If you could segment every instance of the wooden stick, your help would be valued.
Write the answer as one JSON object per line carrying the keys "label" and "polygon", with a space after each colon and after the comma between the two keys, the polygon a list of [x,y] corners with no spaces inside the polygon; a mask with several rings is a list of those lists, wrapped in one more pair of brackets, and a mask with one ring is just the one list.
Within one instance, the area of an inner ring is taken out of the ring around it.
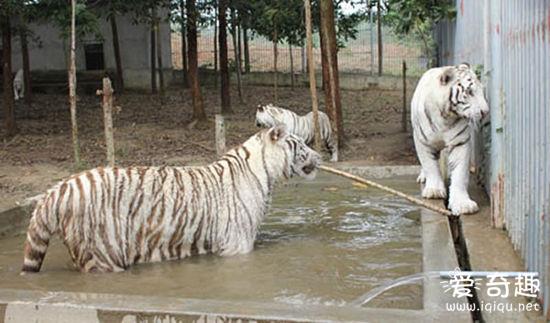
{"label": "wooden stick", "polygon": [[113,91],[109,77],[103,77],[103,90],[99,90],[95,93],[98,95],[102,95],[103,97],[102,105],[104,114],[104,123],[106,143],[107,157],[108,166],[113,167],[115,166],[115,153],[113,133],[112,109],[113,107]]}
{"label": "wooden stick", "polygon": [[330,167],[321,165],[319,168],[324,171],[344,177],[366,185],[374,187],[394,195],[398,196],[418,205],[447,216],[453,216],[452,212],[448,210],[426,202],[420,199],[416,198],[412,196],[383,185],[377,183],[354,175],[347,172],[343,171]]}

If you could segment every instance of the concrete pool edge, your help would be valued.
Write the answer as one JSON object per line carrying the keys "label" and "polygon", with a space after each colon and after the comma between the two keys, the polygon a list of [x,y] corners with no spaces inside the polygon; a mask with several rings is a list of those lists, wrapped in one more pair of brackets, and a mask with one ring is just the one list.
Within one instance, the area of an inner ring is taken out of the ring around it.
{"label": "concrete pool edge", "polygon": [[[133,317],[177,317],[187,320],[202,318],[227,318],[278,321],[400,321],[412,322],[433,321],[444,319],[449,322],[462,322],[471,320],[468,312],[447,312],[444,304],[458,301],[445,294],[438,279],[425,280],[423,295],[423,310],[413,310],[346,306],[298,305],[275,303],[240,302],[123,295],[105,294],[31,291],[26,290],[0,289],[0,322],[27,321],[35,317],[47,322],[61,322],[59,315],[67,318],[66,322],[74,322],[76,317],[81,322],[120,322],[128,316]],[[458,266],[449,224],[446,217],[423,209],[421,213],[422,231],[423,271],[453,270]],[[384,178],[398,176],[412,176],[418,174],[419,166],[366,166],[341,163],[333,166],[360,176],[372,178]]]}

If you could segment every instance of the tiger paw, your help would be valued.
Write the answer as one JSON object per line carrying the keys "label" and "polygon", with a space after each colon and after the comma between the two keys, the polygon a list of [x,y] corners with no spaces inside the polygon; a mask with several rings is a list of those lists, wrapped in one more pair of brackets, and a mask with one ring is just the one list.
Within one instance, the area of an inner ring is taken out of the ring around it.
{"label": "tiger paw", "polygon": [[422,193],[422,197],[428,199],[442,199],[446,198],[447,194],[445,188],[441,188],[433,187],[426,186],[423,190]]}
{"label": "tiger paw", "polygon": [[455,198],[450,197],[452,198],[449,201],[449,208],[453,214],[457,215],[466,214],[470,214],[475,213],[479,211],[479,208],[476,202],[467,197]]}

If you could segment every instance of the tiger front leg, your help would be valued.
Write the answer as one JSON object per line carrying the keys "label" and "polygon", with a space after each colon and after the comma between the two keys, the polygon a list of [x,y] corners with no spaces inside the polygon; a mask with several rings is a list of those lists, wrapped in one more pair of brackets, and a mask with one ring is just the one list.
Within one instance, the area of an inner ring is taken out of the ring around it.
{"label": "tiger front leg", "polygon": [[470,151],[470,147],[466,143],[461,145],[452,147],[449,156],[449,168],[451,176],[450,177],[451,181],[449,193],[449,208],[455,215],[476,213],[479,209],[477,203],[471,199],[468,193],[469,173]]}
{"label": "tiger front leg", "polygon": [[331,138],[326,141],[326,147],[328,150],[331,156],[330,162],[337,162],[338,160],[338,147],[337,142],[333,139],[335,138]]}
{"label": "tiger front leg", "polygon": [[437,199],[445,198],[447,195],[446,189],[441,174],[439,166],[439,152],[432,148],[420,142],[415,141],[417,153],[422,169],[418,179],[416,179],[425,183],[424,189],[422,191],[422,198]]}

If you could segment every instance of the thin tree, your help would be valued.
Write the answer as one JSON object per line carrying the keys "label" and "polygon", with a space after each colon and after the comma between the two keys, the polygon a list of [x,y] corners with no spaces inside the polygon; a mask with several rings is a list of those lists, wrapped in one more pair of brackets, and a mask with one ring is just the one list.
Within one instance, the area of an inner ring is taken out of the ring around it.
{"label": "thin tree", "polygon": [[321,140],[319,124],[318,109],[317,90],[315,76],[315,69],[313,57],[313,44],[312,29],[311,6],[310,0],[304,0],[305,14],[306,37],[307,55],[308,59],[307,60],[309,76],[309,82],[312,106],[313,117],[314,127],[314,146],[317,151],[320,151],[320,144]]}
{"label": "thin tree", "polygon": [[249,45],[248,28],[245,21],[243,24],[242,33],[243,33],[244,59],[244,72],[246,73],[250,73],[250,56]]}
{"label": "thin tree", "polygon": [[381,19],[382,15],[381,10],[381,0],[377,0],[377,15],[378,47],[378,75],[381,76],[383,72],[383,53],[382,32]]}
{"label": "thin tree", "polygon": [[69,98],[71,119],[72,131],[72,138],[74,157],[76,167],[80,168],[81,164],[77,122],[76,105],[76,86],[77,82],[76,75],[76,57],[75,53],[76,49],[76,0],[71,0],[71,18],[70,41],[69,64],[68,78],[69,82]]}
{"label": "thin tree", "polygon": [[274,84],[274,102],[277,103],[278,99],[278,46],[278,33],[276,23],[275,26],[273,33],[273,53],[274,61],[273,59],[274,76],[273,80]]}
{"label": "thin tree", "polygon": [[219,30],[219,34],[218,38],[219,42],[219,59],[220,67],[221,89],[221,111],[223,114],[232,113],[229,88],[230,87],[229,78],[228,58],[227,37],[227,24],[226,13],[228,6],[228,0],[219,0],[219,10],[218,14]]}
{"label": "thin tree", "polygon": [[154,19],[154,28],[156,35],[156,53],[158,66],[159,80],[160,95],[163,97],[165,93],[164,74],[163,68],[162,53],[162,41],[160,33],[160,18],[156,14],[156,10],[154,10],[153,21]]}
{"label": "thin tree", "polygon": [[30,62],[27,36],[28,30],[25,23],[23,21],[20,30],[20,36],[22,59],[22,63],[24,80],[25,96],[25,102],[30,103],[32,100],[32,87],[30,69]]}
{"label": "thin tree", "polygon": [[154,94],[158,93],[157,92],[157,81],[156,60],[156,50],[157,52],[156,43],[156,38],[155,25],[154,20],[151,21],[150,30],[150,52],[151,76],[151,92]]}
{"label": "thin tree", "polygon": [[239,34],[237,20],[235,11],[234,7],[230,9],[231,15],[231,31],[233,44],[236,69],[237,83],[238,95],[240,103],[243,103],[242,91],[241,72],[241,61],[240,48],[239,41],[237,35]]}
{"label": "thin tree", "polygon": [[291,82],[291,87],[293,90],[295,86],[294,71],[294,67],[293,54],[292,50],[293,50],[291,42],[289,40],[288,44],[290,63]]}
{"label": "thin tree", "polygon": [[327,111],[330,117],[333,129],[339,144],[340,145],[342,141],[343,134],[341,105],[339,83],[337,55],[337,48],[335,24],[334,9],[332,0],[320,0],[321,26],[321,37],[324,44],[324,49],[326,68],[328,71],[328,79],[326,91],[327,104]]}
{"label": "thin tree", "polygon": [[116,78],[116,89],[119,94],[124,91],[124,82],[122,62],[121,55],[119,38],[118,31],[118,27],[116,19],[116,12],[111,12],[109,19],[111,27],[113,47],[114,51],[115,60],[117,77]]}
{"label": "thin tree", "polygon": [[187,28],[186,27],[185,0],[180,0],[180,13],[181,17],[180,21],[181,37],[181,46],[182,68],[182,76],[184,88],[189,88],[188,73],[187,50],[186,32]]}
{"label": "thin tree", "polygon": [[243,73],[243,57],[242,38],[242,28],[241,17],[239,12],[237,12],[238,20],[236,27],[237,29],[237,36],[238,52],[238,56],[239,60],[238,63],[240,67],[240,71],[242,75]]}
{"label": "thin tree", "polygon": [[[217,4],[218,3],[215,3],[216,7],[214,17],[214,40],[213,44],[214,50],[214,71],[218,71],[218,56],[219,58],[218,51],[218,11],[216,10],[219,10]],[[216,80],[217,82],[217,77]]]}
{"label": "thin tree", "polygon": [[1,22],[2,34],[3,80],[3,95],[4,115],[7,138],[15,135],[17,131],[15,116],[14,105],[12,72],[11,51],[11,32],[10,15],[2,10]]}
{"label": "thin tree", "polygon": [[187,12],[187,31],[188,53],[188,63],[189,67],[188,74],[190,84],[192,92],[193,110],[193,119],[196,121],[202,122],[206,121],[206,116],[202,96],[200,89],[198,70],[197,34],[197,26],[198,12],[197,12],[195,0],[186,0]]}

